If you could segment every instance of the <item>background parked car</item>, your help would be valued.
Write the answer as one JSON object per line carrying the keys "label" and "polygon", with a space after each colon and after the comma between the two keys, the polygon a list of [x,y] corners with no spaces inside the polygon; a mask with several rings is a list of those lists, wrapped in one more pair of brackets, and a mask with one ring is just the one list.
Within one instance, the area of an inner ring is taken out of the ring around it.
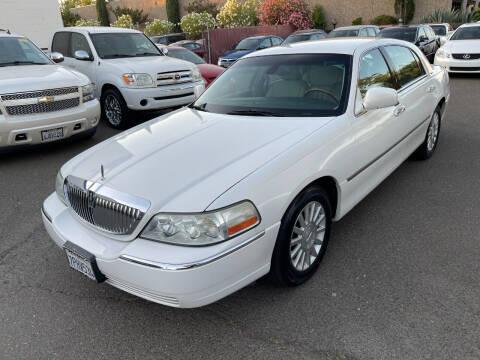
{"label": "background parked car", "polygon": [[206,83],[204,87],[208,87],[212,81],[216,79],[225,69],[222,67],[212,64],[208,64],[201,58],[197,55],[191,51],[185,48],[177,46],[169,46],[165,48],[169,51],[166,52],[167,56],[191,62],[195,64],[199,68],[200,72]]}
{"label": "background parked car", "polygon": [[95,93],[100,99],[103,115],[110,125],[115,128],[126,128],[129,124],[131,110],[156,110],[182,106],[191,103],[204,91],[204,82],[197,67],[189,62],[165,58],[159,49],[142,33],[136,30],[105,27],[73,27],[63,29],[55,33],[52,42],[52,50],[63,54],[65,58],[65,65],[75,69],[88,76],[95,85]]}
{"label": "background parked car", "polygon": [[311,30],[303,30],[297,31],[288,36],[283,42],[282,45],[288,44],[305,41],[322,39],[327,37],[327,33],[325,31],[321,30],[313,29],[309,29]]}
{"label": "background parked car", "polygon": [[380,30],[378,26],[372,25],[361,25],[357,26],[340,27],[330,32],[327,37],[329,38],[350,37],[375,37],[379,34]]}
{"label": "background parked car", "polygon": [[[0,151],[7,149],[55,141],[75,137],[88,137],[94,134],[100,118],[100,106],[94,95],[94,86],[86,76],[58,65],[51,60],[35,45],[28,39],[23,36],[0,32]],[[63,57],[58,54],[52,54],[56,62],[63,62]]]}
{"label": "background parked car", "polygon": [[392,38],[407,41],[413,43],[420,48],[431,63],[433,63],[435,55],[440,46],[440,40],[431,27],[427,25],[412,25],[410,26],[397,26],[384,29],[380,32],[379,37],[384,38]]}
{"label": "background parked car", "polygon": [[258,50],[280,45],[283,41],[283,39],[277,36],[271,35],[266,36],[259,36],[249,37],[242,40],[236,45],[234,49],[228,51],[219,57],[218,61],[218,65],[226,68],[230,66],[237,60],[243,56]]}
{"label": "background parked car", "polygon": [[193,52],[197,55],[202,58],[204,57],[205,51],[204,46],[196,41],[188,40],[183,40],[170,44],[173,46],[182,47],[189,50]]}
{"label": "background parked car", "polygon": [[453,33],[451,25],[447,23],[442,23],[444,24],[429,24],[429,25],[433,30],[438,37],[439,37],[441,45],[445,44],[448,39],[449,36]]}
{"label": "background parked car", "polygon": [[170,45],[171,44],[179,41],[186,40],[186,36],[185,33],[171,33],[173,34],[169,34],[160,36],[151,36],[150,39],[156,44]]}

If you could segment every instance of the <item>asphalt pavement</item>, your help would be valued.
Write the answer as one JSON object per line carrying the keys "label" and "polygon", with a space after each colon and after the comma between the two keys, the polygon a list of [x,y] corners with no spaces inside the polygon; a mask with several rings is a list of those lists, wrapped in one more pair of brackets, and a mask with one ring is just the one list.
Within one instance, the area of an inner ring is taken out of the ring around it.
{"label": "asphalt pavement", "polygon": [[458,359],[467,360],[480,358],[480,77],[456,77],[451,79],[452,97],[442,128],[439,145],[433,158],[425,162],[407,161],[334,227],[328,251],[317,273],[308,283],[296,288],[275,287],[265,278],[212,305],[196,309],[174,309],[142,300],[105,284],[98,285],[68,267],[65,254],[52,243],[43,227],[40,212],[42,202],[54,189],[55,175],[62,164],[82,151],[118,132],[101,125],[93,139],[0,156],[0,359],[348,359]]}

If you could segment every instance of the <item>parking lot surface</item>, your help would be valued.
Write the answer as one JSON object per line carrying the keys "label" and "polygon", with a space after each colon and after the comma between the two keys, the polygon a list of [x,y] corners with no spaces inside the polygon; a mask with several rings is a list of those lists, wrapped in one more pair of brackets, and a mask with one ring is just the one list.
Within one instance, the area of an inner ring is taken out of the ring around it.
{"label": "parking lot surface", "polygon": [[438,149],[433,158],[426,162],[407,161],[342,220],[335,224],[327,253],[316,275],[305,285],[295,288],[279,288],[264,279],[214,304],[198,309],[174,309],[148,302],[104,284],[98,285],[68,267],[65,254],[52,243],[43,227],[40,210],[43,201],[54,189],[55,175],[62,164],[83,150],[118,132],[102,125],[90,140],[0,156],[0,359],[289,359],[480,359],[480,114],[479,110],[480,78],[456,77],[451,79],[452,97],[443,126]]}

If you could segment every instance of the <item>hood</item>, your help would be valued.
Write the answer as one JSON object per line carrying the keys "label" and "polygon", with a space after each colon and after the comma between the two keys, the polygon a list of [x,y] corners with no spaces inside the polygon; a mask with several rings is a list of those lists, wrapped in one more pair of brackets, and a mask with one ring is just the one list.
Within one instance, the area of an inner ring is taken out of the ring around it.
{"label": "hood", "polygon": [[83,86],[90,82],[86,76],[58,65],[51,65],[32,65],[14,66],[0,67],[0,93],[4,94],[49,89],[76,86]]}
{"label": "hood", "polygon": [[190,62],[166,56],[148,56],[146,57],[124,58],[110,59],[102,60],[105,64],[116,67],[119,73],[124,73],[128,72],[135,73],[147,73],[155,77],[158,72],[166,72],[188,70],[193,70],[196,66]]}
{"label": "hood", "polygon": [[219,76],[225,69],[219,66],[211,64],[198,64],[197,66],[199,69],[203,77],[210,78]]}
{"label": "hood", "polygon": [[220,56],[221,58],[232,59],[238,59],[245,55],[249,54],[255,51],[255,49],[251,49],[253,50],[230,50],[226,52],[222,55]]}
{"label": "hood", "polygon": [[480,53],[480,40],[450,40],[446,42],[446,43],[443,47],[447,52],[463,54]]}
{"label": "hood", "polygon": [[[63,176],[74,175],[83,179],[100,182],[112,188],[149,200],[152,205],[149,211],[151,214],[162,211],[177,212],[200,212],[205,210],[217,197],[256,170],[309,135],[314,131],[329,122],[333,118],[285,118],[238,116],[208,113],[184,108],[131,129],[99,144],[74,158],[62,168]],[[103,165],[105,178],[101,181],[101,165]]]}

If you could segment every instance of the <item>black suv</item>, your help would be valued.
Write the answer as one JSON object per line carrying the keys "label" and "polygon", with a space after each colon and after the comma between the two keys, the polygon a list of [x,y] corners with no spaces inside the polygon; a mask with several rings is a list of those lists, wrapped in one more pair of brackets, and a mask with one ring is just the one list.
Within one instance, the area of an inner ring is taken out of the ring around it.
{"label": "black suv", "polygon": [[169,45],[176,42],[184,40],[186,40],[186,36],[185,33],[171,33],[173,34],[169,34],[160,36],[151,36],[150,39],[156,44]]}
{"label": "black suv", "polygon": [[407,41],[413,43],[420,48],[431,63],[433,63],[436,53],[440,46],[440,40],[431,27],[427,25],[412,25],[410,26],[398,26],[386,28],[380,31],[379,37],[384,38],[392,38]]}
{"label": "black suv", "polygon": [[312,29],[310,30],[305,30],[297,31],[288,36],[283,42],[282,45],[287,44],[305,41],[322,39],[327,37],[327,36],[326,32],[322,30]]}

